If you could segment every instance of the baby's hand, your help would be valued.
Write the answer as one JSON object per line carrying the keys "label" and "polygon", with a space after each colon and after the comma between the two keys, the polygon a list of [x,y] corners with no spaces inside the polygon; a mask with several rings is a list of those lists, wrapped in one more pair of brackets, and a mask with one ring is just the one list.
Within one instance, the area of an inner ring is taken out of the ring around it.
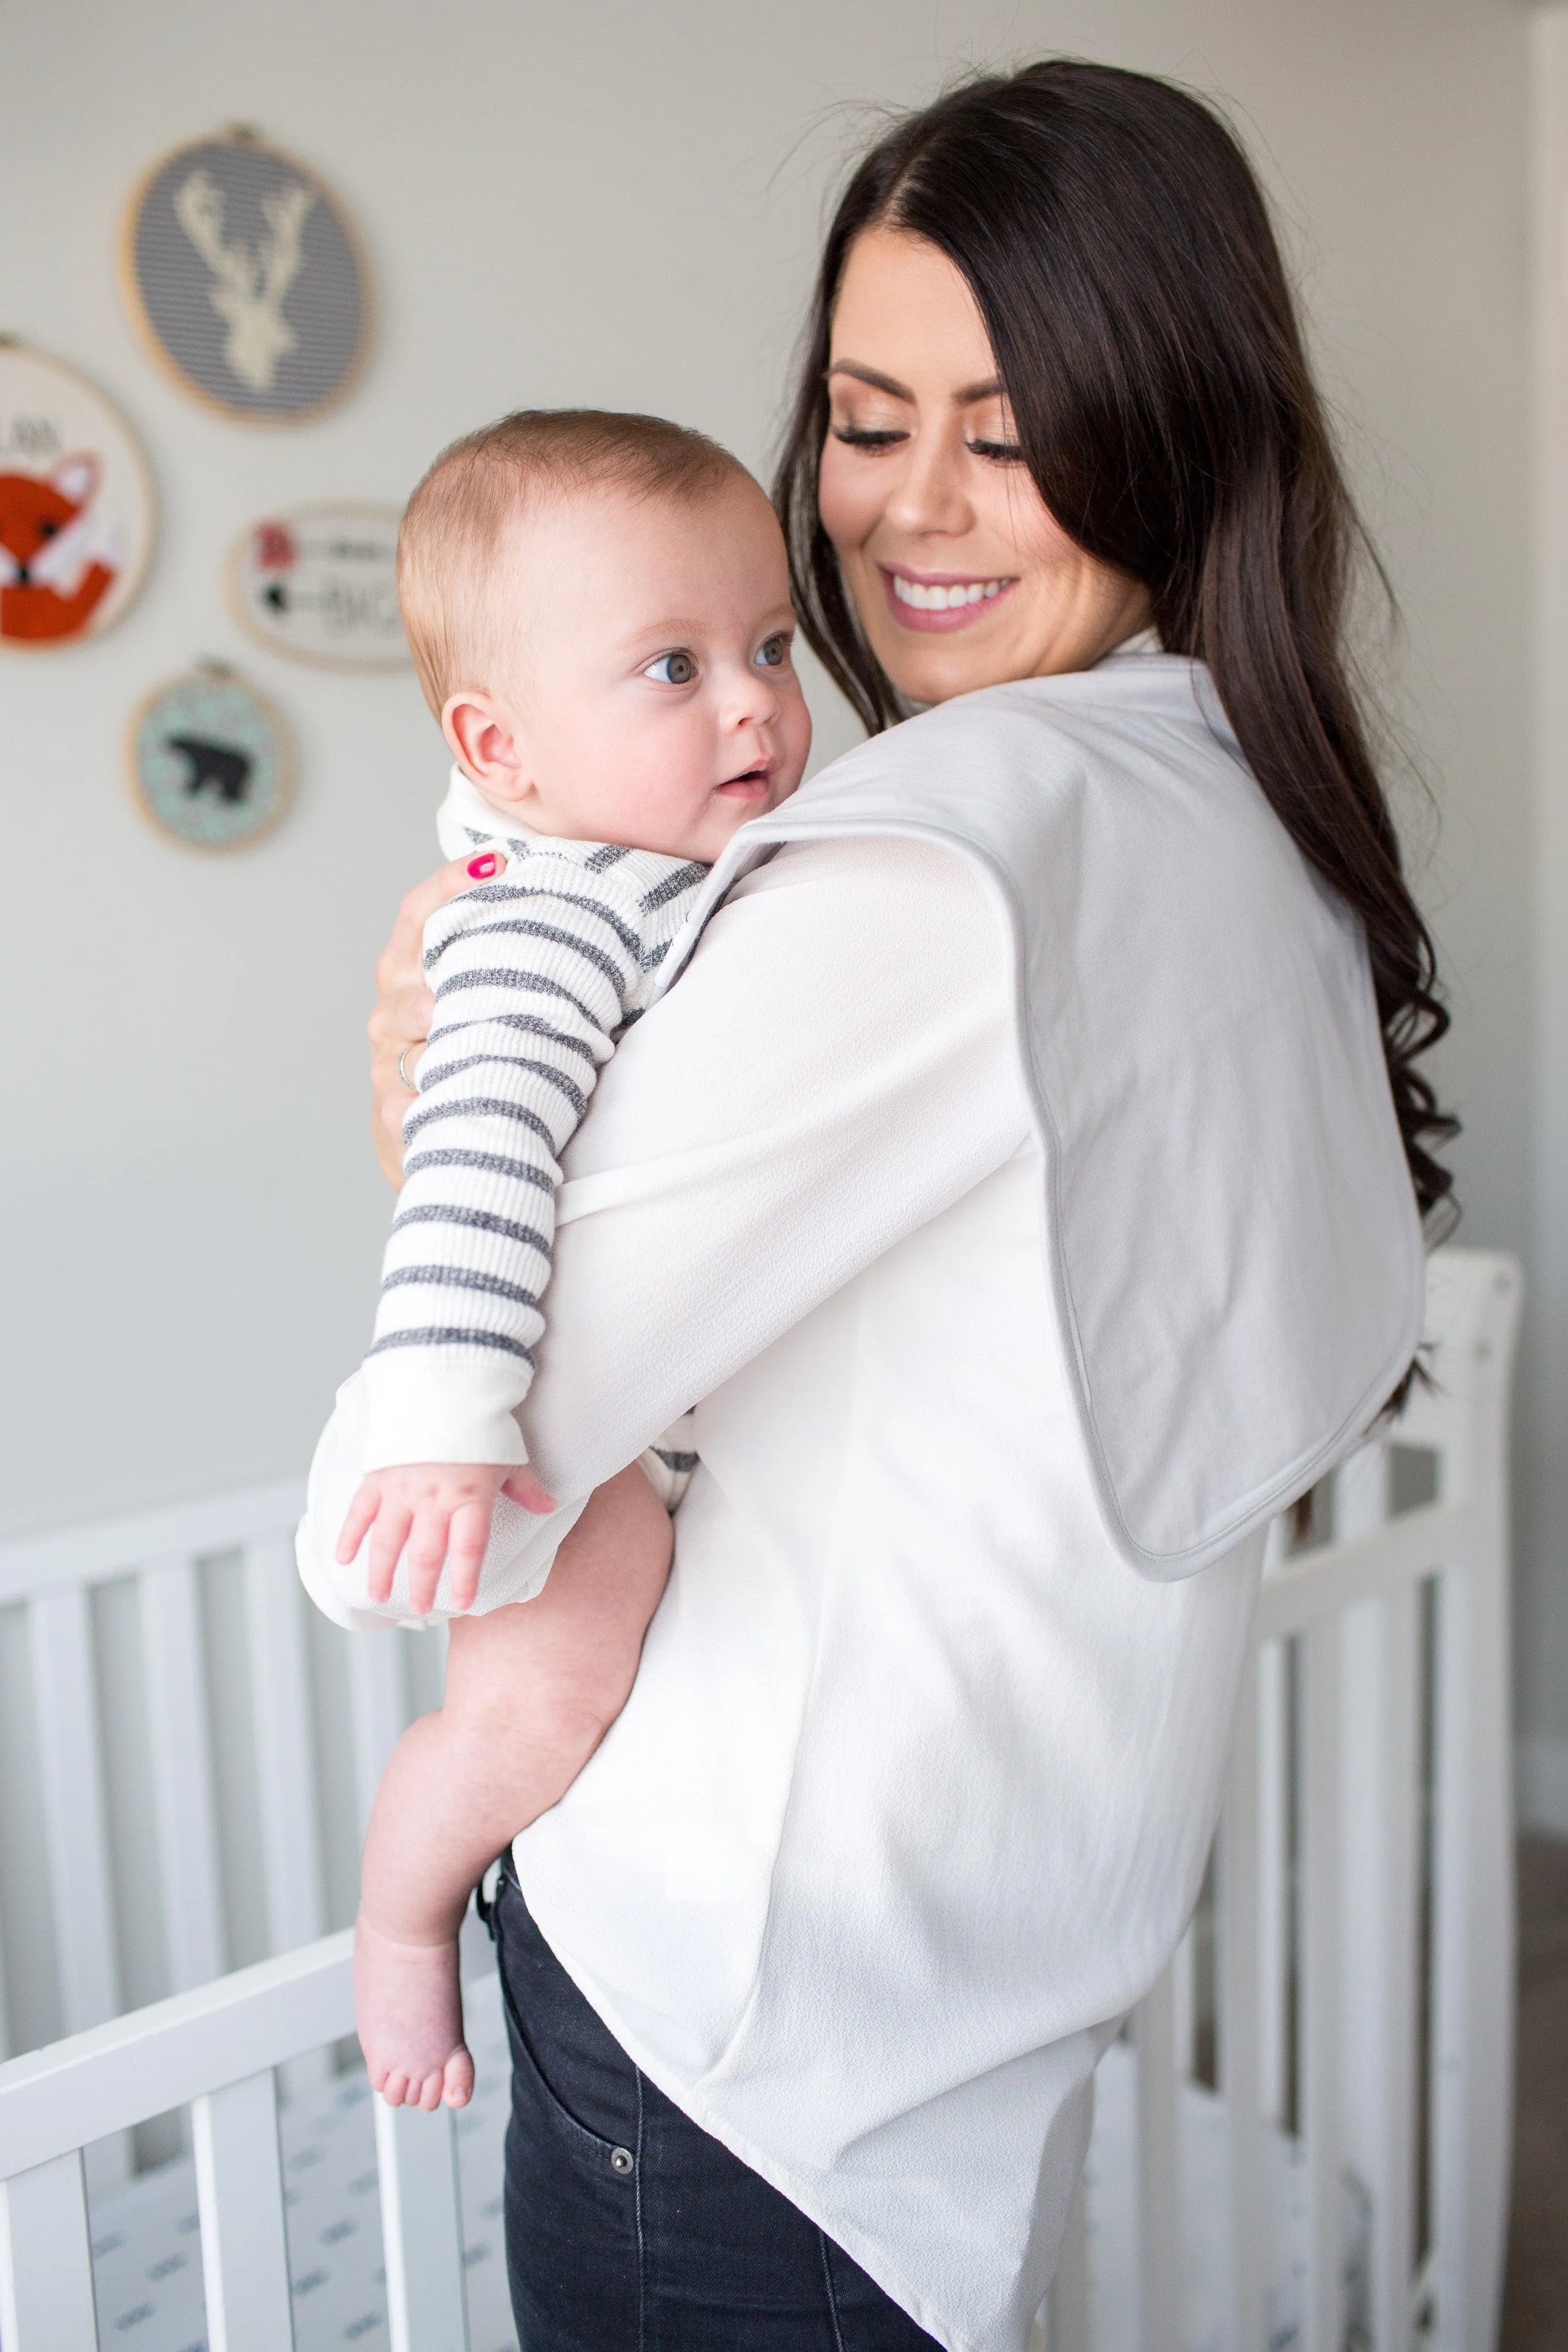
{"label": "baby's hand", "polygon": [[407,1551],[411,1603],[416,1615],[426,1615],[433,1606],[444,1566],[451,1564],[451,1607],[463,1612],[473,1604],[489,1538],[496,1496],[504,1490],[524,1508],[543,1515],[557,1507],[528,1469],[501,1465],[413,1464],[372,1470],[362,1480],[346,1518],[335,1554],[340,1565],[350,1566],[369,1535],[368,1597],[372,1603],[387,1603],[400,1559]]}

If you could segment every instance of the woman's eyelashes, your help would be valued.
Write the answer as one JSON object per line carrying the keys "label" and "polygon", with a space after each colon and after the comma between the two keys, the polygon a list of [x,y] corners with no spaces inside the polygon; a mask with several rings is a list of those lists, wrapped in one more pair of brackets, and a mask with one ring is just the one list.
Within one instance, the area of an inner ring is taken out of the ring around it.
{"label": "woman's eyelashes", "polygon": [[835,439],[845,446],[873,453],[885,449],[908,439],[907,429],[894,426],[876,427],[859,425],[847,422],[835,422],[831,429]]}
{"label": "woman's eyelashes", "polygon": [[997,439],[970,437],[965,445],[972,454],[994,463],[1013,465],[1023,462],[1023,451],[1018,442]]}

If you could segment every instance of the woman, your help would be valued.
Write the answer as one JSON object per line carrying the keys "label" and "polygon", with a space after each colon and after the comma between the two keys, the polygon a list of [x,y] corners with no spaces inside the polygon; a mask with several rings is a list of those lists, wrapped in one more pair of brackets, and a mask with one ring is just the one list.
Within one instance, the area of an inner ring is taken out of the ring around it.
{"label": "woman", "polygon": [[[516,2059],[507,2232],[519,2331],[530,2347],[1021,2347],[1050,2277],[1084,2149],[1096,2057],[1168,1957],[1192,1906],[1213,1824],[1266,1519],[1345,1452],[1407,1373],[1420,1324],[1419,1217],[1441,1214],[1450,1181],[1429,1152],[1451,1129],[1414,1064],[1445,1023],[1342,652],[1344,590],[1356,539],[1260,193],[1234,141],[1202,105],[1146,77],[1054,63],[967,87],[898,125],[860,164],[832,224],[779,490],[805,630],[874,738],[809,788],[714,876],[716,911],[686,971],[617,1053],[570,1160],[548,1350],[528,1416],[530,1454],[554,1494],[581,1496],[696,1397],[702,1467],[680,1517],[677,1566],[627,1709],[568,1798],[517,1841],[496,1906]],[[423,919],[467,877],[453,867],[410,898],[384,961],[374,1034],[382,1159],[397,1181],[406,1057],[427,1027],[416,952]]]}

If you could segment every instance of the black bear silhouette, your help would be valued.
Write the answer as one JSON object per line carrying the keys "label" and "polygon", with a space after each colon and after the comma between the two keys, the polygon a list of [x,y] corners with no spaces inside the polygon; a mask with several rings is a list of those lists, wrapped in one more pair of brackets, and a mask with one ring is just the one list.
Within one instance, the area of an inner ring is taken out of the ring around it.
{"label": "black bear silhouette", "polygon": [[166,738],[167,748],[181,754],[187,761],[189,771],[185,783],[186,793],[192,797],[210,787],[222,803],[236,803],[246,799],[254,764],[251,755],[235,747],[192,735],[182,734]]}

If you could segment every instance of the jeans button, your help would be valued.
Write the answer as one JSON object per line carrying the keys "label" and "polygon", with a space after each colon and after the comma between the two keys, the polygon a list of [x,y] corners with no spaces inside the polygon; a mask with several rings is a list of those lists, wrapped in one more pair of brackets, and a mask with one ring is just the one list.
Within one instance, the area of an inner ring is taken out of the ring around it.
{"label": "jeans button", "polygon": [[634,2170],[635,2160],[631,2150],[623,2147],[616,2147],[611,2152],[609,2160],[612,2168],[619,2177],[629,2177]]}

